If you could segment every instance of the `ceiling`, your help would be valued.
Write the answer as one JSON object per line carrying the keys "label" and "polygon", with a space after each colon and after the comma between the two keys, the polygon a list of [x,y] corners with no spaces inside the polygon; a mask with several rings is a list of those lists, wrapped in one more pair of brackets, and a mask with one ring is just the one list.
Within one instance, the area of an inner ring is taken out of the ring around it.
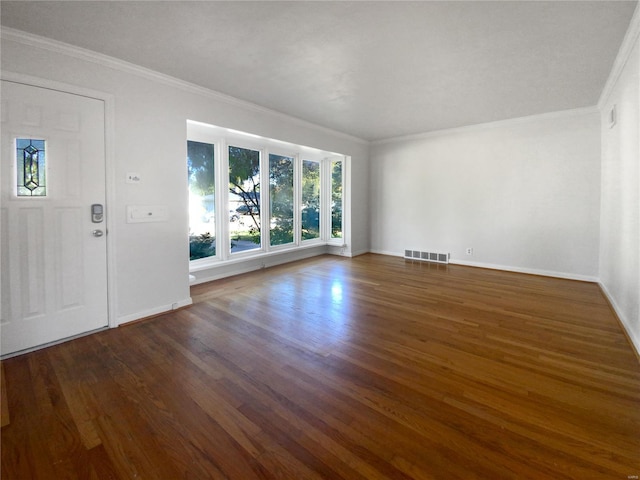
{"label": "ceiling", "polygon": [[637,1],[551,1],[443,2],[375,1],[336,2],[276,1],[188,2],[146,1],[100,2],[94,1],[1,1],[1,25],[58,40],[131,62],[310,122],[370,141],[567,109],[596,105],[636,6]]}

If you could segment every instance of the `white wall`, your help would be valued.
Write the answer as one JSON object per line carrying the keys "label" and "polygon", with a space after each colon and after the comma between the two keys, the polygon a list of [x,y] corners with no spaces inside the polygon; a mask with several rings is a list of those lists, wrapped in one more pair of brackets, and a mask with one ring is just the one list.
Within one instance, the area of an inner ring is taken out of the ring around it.
{"label": "white wall", "polygon": [[[198,88],[186,86],[169,78],[88,52],[3,28],[1,71],[38,77],[114,95],[115,101],[115,118],[113,163],[115,200],[108,208],[108,214],[115,215],[114,230],[110,231],[115,247],[115,281],[116,315],[119,322],[133,320],[168,309],[175,303],[181,305],[189,302],[188,263],[188,197],[186,175],[186,120],[191,119],[351,156],[351,241],[345,254],[369,250],[367,213],[368,143]],[[160,223],[127,224],[125,214],[127,205],[168,205],[170,222]],[[140,185],[125,184],[126,172],[137,172],[142,178]]]}
{"label": "white wall", "polygon": [[[374,144],[371,153],[371,181],[372,251],[401,255],[405,248],[427,251],[450,252],[453,262],[586,279],[596,279],[598,273],[600,179],[600,121],[598,111],[593,108],[470,127]],[[472,257],[464,254],[467,247],[475,249]]]}
{"label": "white wall", "polygon": [[[600,268],[600,282],[617,312],[636,348],[640,353],[640,156],[640,39],[638,35],[638,10],[631,26],[635,26],[635,39],[629,42],[631,46],[628,53],[621,50],[622,55],[619,59],[620,71],[614,69],[608,89],[601,100],[602,120],[602,180]],[[609,113],[615,104],[618,119],[612,128],[609,124]]]}

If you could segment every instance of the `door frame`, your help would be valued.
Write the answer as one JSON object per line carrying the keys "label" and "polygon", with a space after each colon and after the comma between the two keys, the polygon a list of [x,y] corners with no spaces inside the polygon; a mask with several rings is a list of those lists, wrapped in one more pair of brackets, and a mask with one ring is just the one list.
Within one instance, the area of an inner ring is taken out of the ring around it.
{"label": "door frame", "polygon": [[106,238],[107,282],[107,305],[108,327],[113,328],[118,327],[116,302],[117,294],[117,288],[115,280],[115,250],[115,219],[114,208],[116,195],[115,191],[114,138],[115,116],[115,95],[38,77],[7,71],[1,71],[0,80],[4,80],[27,85],[100,100],[104,102],[105,178],[105,193],[108,212],[106,216],[106,225],[107,233]]}

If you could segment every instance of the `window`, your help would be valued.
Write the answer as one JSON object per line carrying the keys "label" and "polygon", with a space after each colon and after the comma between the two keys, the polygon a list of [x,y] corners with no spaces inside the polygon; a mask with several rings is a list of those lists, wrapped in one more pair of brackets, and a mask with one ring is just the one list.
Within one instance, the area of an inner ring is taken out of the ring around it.
{"label": "window", "polygon": [[260,187],[260,151],[234,146],[229,146],[228,151],[229,181],[229,211],[235,210],[240,216],[239,220],[230,228],[230,252],[234,253],[261,248],[261,233],[262,229],[261,220]]}
{"label": "window", "polygon": [[187,156],[189,191],[189,228],[190,260],[216,256],[215,190],[214,151],[214,145],[193,141],[187,141]]}
{"label": "window", "polygon": [[347,158],[337,154],[188,120],[187,125],[187,153],[189,200],[189,234],[191,270],[197,272],[230,262],[238,262],[272,253],[284,254],[295,249],[326,245],[341,246],[344,242],[344,220],[345,185],[344,172]]}
{"label": "window", "polygon": [[42,196],[46,196],[46,174],[45,151],[45,140],[17,138],[16,143],[17,190],[17,196],[31,196],[35,197]]}
{"label": "window", "polygon": [[343,238],[343,222],[342,211],[343,202],[342,198],[343,184],[343,160],[335,160],[331,162],[331,232],[330,236],[332,239]]}
{"label": "window", "polygon": [[270,210],[270,245],[275,246],[279,245],[290,244],[294,242],[294,157],[269,154],[269,188]]}
{"label": "window", "polygon": [[316,239],[320,237],[320,163],[315,161],[303,160],[302,177],[301,232],[302,240]]}

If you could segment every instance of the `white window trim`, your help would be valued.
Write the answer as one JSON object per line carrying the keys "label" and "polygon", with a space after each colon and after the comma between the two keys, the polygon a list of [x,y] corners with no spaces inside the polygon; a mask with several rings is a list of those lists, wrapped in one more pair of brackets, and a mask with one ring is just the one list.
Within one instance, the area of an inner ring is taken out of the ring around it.
{"label": "white window trim", "polygon": [[[215,197],[216,255],[210,257],[189,261],[189,272],[196,272],[227,265],[234,264],[275,254],[298,251],[325,245],[346,247],[347,214],[348,208],[347,200],[349,193],[345,187],[349,163],[348,156],[263,137],[256,135],[194,121],[187,121],[187,140],[214,144]],[[229,201],[228,177],[229,173],[228,156],[229,146],[251,149],[260,152],[260,164],[261,244],[260,248],[234,253],[230,252],[230,226],[226,217]],[[270,190],[269,175],[269,154],[286,156],[294,158],[294,241],[288,244],[271,246],[269,237],[271,217],[269,201]],[[320,193],[321,216],[320,221],[320,237],[315,239],[301,240],[302,171],[303,160],[313,161],[320,163],[321,186]],[[331,238],[331,164],[337,160],[342,161],[342,207],[343,211],[342,224],[342,238]]]}

